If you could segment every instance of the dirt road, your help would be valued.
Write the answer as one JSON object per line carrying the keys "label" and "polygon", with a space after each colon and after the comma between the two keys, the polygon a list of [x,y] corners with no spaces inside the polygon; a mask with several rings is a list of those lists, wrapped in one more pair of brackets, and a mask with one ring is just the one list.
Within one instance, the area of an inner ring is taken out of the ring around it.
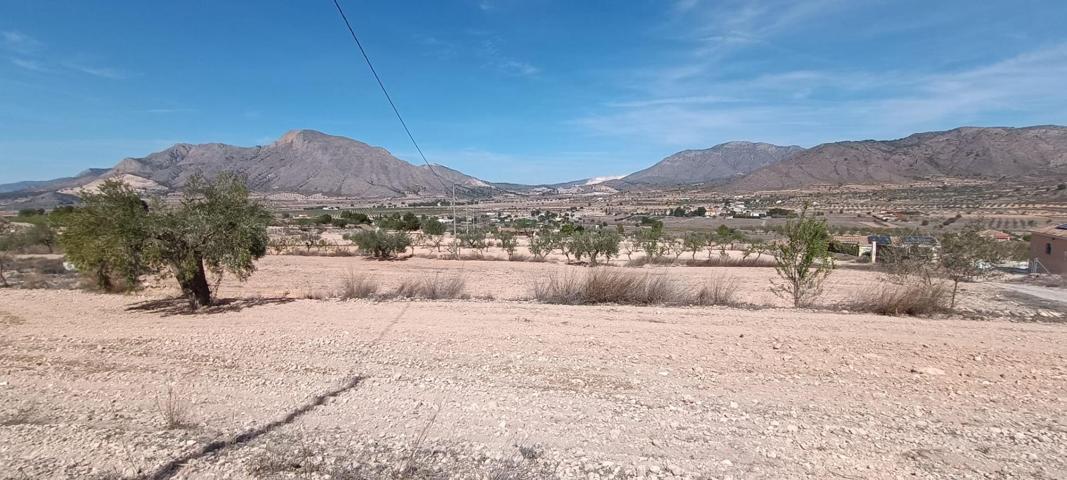
{"label": "dirt road", "polygon": [[[1,478],[264,478],[375,478],[405,466],[415,473],[441,468],[465,478],[511,463],[546,466],[524,478],[624,478],[1067,478],[1067,325],[1057,324],[924,320],[772,309],[596,307],[564,307],[515,302],[350,302],[268,299],[232,303],[211,314],[169,315],[168,304],[142,304],[135,298],[68,291],[4,290],[0,292],[0,468]],[[170,386],[187,406],[188,429],[165,429],[157,403]]]}

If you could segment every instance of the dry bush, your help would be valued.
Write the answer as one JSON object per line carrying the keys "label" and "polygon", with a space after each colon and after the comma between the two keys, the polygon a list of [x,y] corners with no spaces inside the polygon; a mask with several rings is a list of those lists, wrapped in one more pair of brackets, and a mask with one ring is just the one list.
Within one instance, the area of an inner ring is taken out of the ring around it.
{"label": "dry bush", "polygon": [[33,272],[49,275],[61,275],[69,273],[64,266],[63,259],[42,257],[22,257],[15,260],[12,264],[14,270]]}
{"label": "dry bush", "polygon": [[534,299],[545,303],[575,305],[601,304],[606,303],[633,305],[719,305],[736,306],[740,304],[736,298],[738,287],[728,278],[714,278],[698,289],[688,289],[672,281],[669,276],[635,272],[607,267],[589,269],[581,274],[570,272],[550,275],[532,285],[532,295]]}
{"label": "dry bush", "polygon": [[637,305],[664,304],[688,304],[690,295],[679,288],[665,276],[638,273],[610,268],[602,267],[589,270],[580,275],[569,273],[561,275],[551,275],[541,281],[535,282],[532,289],[533,297],[539,301],[547,303],[576,305],[606,303]]}
{"label": "dry bush", "polygon": [[320,449],[309,448],[302,440],[276,440],[261,453],[250,458],[246,464],[247,473],[254,478],[317,478],[360,479],[429,480],[453,478],[478,478],[490,480],[539,480],[558,479],[559,462],[548,459],[540,446],[515,446],[519,451],[506,450],[498,453],[487,452],[473,453],[462,444],[450,442],[422,445],[424,439],[418,437],[408,442],[375,441],[343,452],[326,454]]}
{"label": "dry bush", "polygon": [[464,292],[465,286],[465,280],[462,276],[454,274],[444,275],[436,274],[432,277],[412,278],[404,279],[398,287],[395,295],[402,298],[443,299],[459,299],[468,297]]}
{"label": "dry bush", "polygon": [[695,294],[692,303],[698,305],[710,305],[737,306],[739,302],[736,297],[739,285],[730,278],[724,278],[720,277],[707,281]]}
{"label": "dry bush", "polygon": [[646,265],[671,265],[675,264],[675,259],[663,256],[659,257],[653,257],[643,256],[625,262],[624,266],[629,267],[642,267]]}
{"label": "dry bush", "polygon": [[381,285],[377,280],[365,275],[350,272],[342,281],[342,284],[337,293],[337,297],[343,300],[372,298],[376,295]]}
{"label": "dry bush", "polygon": [[169,385],[165,396],[158,397],[156,403],[157,409],[164,425],[168,429],[175,429],[188,428],[191,424],[188,415],[188,404],[173,387]]}
{"label": "dry bush", "polygon": [[255,477],[270,477],[282,475],[309,475],[321,472],[325,469],[316,458],[314,450],[305,445],[300,445],[294,448],[287,448],[272,446],[252,459],[248,466],[248,473]]}
{"label": "dry bush", "polygon": [[331,297],[326,293],[321,290],[313,289],[309,288],[305,290],[303,294],[303,298],[311,300],[326,300]]}
{"label": "dry bush", "polygon": [[46,276],[40,273],[32,272],[22,276],[22,279],[20,287],[26,289],[46,289],[50,286]]}
{"label": "dry bush", "polygon": [[689,260],[685,262],[685,266],[696,267],[774,267],[775,265],[773,257],[749,258],[742,258],[717,256],[708,259],[698,260]]}
{"label": "dry bush", "polygon": [[951,289],[943,283],[914,282],[907,285],[883,285],[881,289],[866,293],[861,298],[847,306],[850,310],[885,315],[897,316],[901,315],[922,316],[950,311],[949,300],[950,302]]}

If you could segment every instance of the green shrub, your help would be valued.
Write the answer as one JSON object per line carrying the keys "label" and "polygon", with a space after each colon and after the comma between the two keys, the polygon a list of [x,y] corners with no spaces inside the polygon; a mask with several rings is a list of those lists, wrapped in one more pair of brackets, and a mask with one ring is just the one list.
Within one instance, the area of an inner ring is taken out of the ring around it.
{"label": "green shrub", "polygon": [[402,232],[389,233],[383,230],[377,230],[373,231],[362,231],[344,236],[351,241],[365,254],[373,257],[382,259],[395,257],[404,252],[411,244],[411,239],[406,233]]}

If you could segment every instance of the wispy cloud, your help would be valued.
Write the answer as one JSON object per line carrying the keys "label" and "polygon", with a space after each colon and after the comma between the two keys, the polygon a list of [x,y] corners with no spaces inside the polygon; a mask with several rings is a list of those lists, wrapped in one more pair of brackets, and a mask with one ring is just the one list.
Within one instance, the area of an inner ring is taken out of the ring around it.
{"label": "wispy cloud", "polygon": [[713,95],[698,95],[694,96],[671,97],[663,98],[656,98],[640,100],[611,102],[607,103],[606,106],[616,108],[638,108],[668,105],[684,105],[707,104],[744,102],[742,98]]}
{"label": "wispy cloud", "polygon": [[414,37],[415,41],[423,47],[426,54],[442,60],[446,60],[456,57],[459,52],[458,46],[453,42],[434,36],[416,34]]}
{"label": "wispy cloud", "polygon": [[43,43],[36,39],[28,35],[18,31],[2,31],[0,34],[0,45],[5,50],[24,55],[28,55],[37,52],[43,47]]}
{"label": "wispy cloud", "polygon": [[499,45],[501,41],[496,37],[484,39],[481,44],[481,54],[486,60],[488,66],[508,75],[517,76],[534,76],[542,72],[540,68],[526,61],[518,59],[504,53]]}
{"label": "wispy cloud", "polygon": [[[948,72],[908,71],[878,72],[838,70],[811,70],[779,72],[725,82],[708,82],[700,88],[721,93],[714,96],[693,95],[664,98],[655,97],[611,104],[616,110],[577,118],[571,122],[597,135],[639,137],[658,144],[677,146],[705,145],[733,139],[749,139],[791,143],[811,144],[842,138],[904,133],[981,120],[984,115],[1009,111],[1022,113],[1037,122],[1060,117],[1067,106],[1067,99],[1062,94],[1063,79],[1067,77],[1067,43],[1037,50],[980,66]],[[716,102],[719,97],[740,100],[736,102]]]}
{"label": "wispy cloud", "polygon": [[129,73],[122,70],[110,67],[96,66],[79,63],[69,63],[64,63],[65,67],[78,72],[102,78],[117,80],[127,79],[131,76]]}
{"label": "wispy cloud", "polygon": [[188,108],[153,108],[144,110],[145,113],[165,115],[166,114],[193,113],[197,111],[196,109]]}
{"label": "wispy cloud", "polygon": [[39,61],[22,58],[12,58],[11,61],[15,66],[28,70],[39,72],[45,72],[49,69],[46,67]]}
{"label": "wispy cloud", "polygon": [[540,68],[526,62],[515,60],[506,60],[498,64],[498,67],[505,72],[511,74],[521,76],[528,76],[535,75],[541,72]]}
{"label": "wispy cloud", "polygon": [[22,69],[39,73],[49,73],[76,72],[102,78],[117,80],[125,79],[131,77],[132,73],[118,68],[98,65],[94,63],[82,60],[56,60],[54,54],[46,55],[44,43],[28,34],[13,30],[0,32],[0,49],[15,55],[10,58],[11,63]]}

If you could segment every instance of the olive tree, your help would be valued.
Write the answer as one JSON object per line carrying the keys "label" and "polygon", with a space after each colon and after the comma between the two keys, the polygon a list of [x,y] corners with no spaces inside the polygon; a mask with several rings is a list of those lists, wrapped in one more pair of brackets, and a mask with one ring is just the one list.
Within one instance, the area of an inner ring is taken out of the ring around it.
{"label": "olive tree", "polygon": [[148,206],[135,191],[121,181],[107,180],[95,191],[85,190],[81,195],[82,205],[66,215],[63,220],[59,242],[65,251],[66,257],[78,270],[90,276],[97,287],[105,291],[116,291],[116,280],[123,280],[127,289],[139,284],[139,277],[149,270],[149,263],[145,256],[146,247],[150,239],[151,229]]}
{"label": "olive tree", "polygon": [[372,231],[362,231],[346,236],[346,238],[352,241],[362,252],[375,258],[383,259],[395,257],[404,252],[411,244],[411,238],[404,232],[395,232],[391,233],[381,229]]}
{"label": "olive tree", "polygon": [[180,204],[173,206],[156,200],[150,208],[131,188],[119,181],[106,181],[97,192],[82,193],[83,205],[65,216],[60,241],[70,261],[81,270],[91,272],[99,287],[113,290],[113,277],[118,276],[126,280],[128,286],[137,285],[140,275],[147,273],[168,273],[174,277],[193,308],[212,304],[212,293],[208,281],[209,272],[219,279],[226,271],[243,280],[255,271],[254,261],[265,255],[268,242],[267,227],[272,217],[263,207],[249,198],[249,192],[242,179],[232,174],[223,174],[210,181],[198,175],[188,180]]}
{"label": "olive tree", "polygon": [[696,253],[703,248],[707,242],[707,236],[699,232],[686,232],[683,236],[682,242],[685,250],[692,253],[692,259],[695,260]]}
{"label": "olive tree", "polygon": [[604,257],[605,261],[610,262],[611,258],[618,256],[621,237],[618,233],[606,230],[595,230],[589,231],[576,232],[571,236],[570,249],[578,261],[584,256],[589,258],[590,265],[596,265],[600,256]]}
{"label": "olive tree", "polygon": [[635,238],[640,248],[646,255],[648,259],[653,260],[658,259],[665,251],[664,244],[664,235],[662,227],[654,226],[650,228],[643,228],[637,231]]}
{"label": "olive tree", "polygon": [[496,236],[500,243],[501,248],[505,251],[509,260],[512,260],[516,251],[518,243],[514,234],[506,231],[502,231],[496,234]]}
{"label": "olive tree", "polygon": [[527,247],[531,254],[538,260],[542,260],[555,249],[556,241],[554,233],[544,230],[530,237]]}
{"label": "olive tree", "polygon": [[212,293],[208,281],[208,272],[220,279],[225,271],[243,281],[255,271],[254,261],[265,256],[269,238],[266,230],[272,218],[267,210],[249,198],[249,191],[243,180],[232,174],[221,174],[212,181],[196,175],[187,182],[180,205],[167,208],[157,201],[151,224],[150,258],[157,269],[169,268],[193,308],[210,305],[212,301]]}
{"label": "olive tree", "polygon": [[772,291],[781,297],[791,299],[796,307],[808,306],[821,294],[824,281],[833,270],[833,260],[829,250],[830,235],[825,222],[808,217],[805,210],[797,220],[789,221],[783,230],[785,238],[771,249],[775,256],[775,269],[781,281],[772,281]]}
{"label": "olive tree", "polygon": [[420,227],[426,238],[430,243],[431,246],[439,252],[441,251],[441,245],[447,230],[447,226],[435,217],[429,217],[422,221]]}

